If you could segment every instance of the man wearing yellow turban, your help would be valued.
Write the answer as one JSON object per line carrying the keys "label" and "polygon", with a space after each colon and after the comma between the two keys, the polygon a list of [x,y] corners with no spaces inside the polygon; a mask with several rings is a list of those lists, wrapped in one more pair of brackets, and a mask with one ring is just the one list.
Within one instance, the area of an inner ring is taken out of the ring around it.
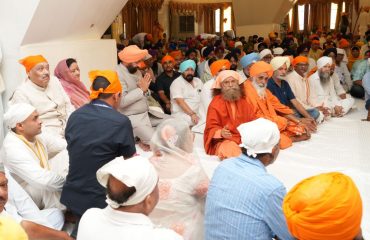
{"label": "man wearing yellow turban", "polygon": [[[105,164],[118,157],[129,158],[133,156],[136,152],[132,126],[128,117],[122,114],[117,111],[121,101],[122,87],[116,72],[108,70],[103,71],[97,70],[89,73],[91,81],[91,102],[76,110],[69,119],[66,129],[66,137],[68,145],[68,150],[70,159],[69,172],[62,192],[61,201],[79,219],[87,209],[94,207],[102,208],[106,207],[105,196],[105,189],[97,182],[96,175],[96,171]],[[78,222],[72,234],[73,238],[77,236]]]}
{"label": "man wearing yellow turban", "polygon": [[293,236],[300,240],[344,240],[363,239],[361,235],[362,203],[360,194],[355,184],[350,177],[338,172],[332,172],[311,177],[300,182],[289,191],[284,200],[283,205],[283,209],[289,230]]}

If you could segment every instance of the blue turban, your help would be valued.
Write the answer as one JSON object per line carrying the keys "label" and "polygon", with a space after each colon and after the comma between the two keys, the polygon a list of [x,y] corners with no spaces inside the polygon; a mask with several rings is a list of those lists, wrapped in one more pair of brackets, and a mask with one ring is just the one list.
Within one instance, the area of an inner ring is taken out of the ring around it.
{"label": "blue turban", "polygon": [[255,62],[259,61],[260,59],[260,58],[259,54],[258,54],[254,52],[252,53],[251,53],[242,57],[240,61],[240,63],[242,67],[243,68],[244,68]]}
{"label": "blue turban", "polygon": [[192,68],[195,72],[196,67],[196,63],[194,61],[189,59],[189,60],[184,61],[180,64],[179,71],[179,72],[183,73],[184,72],[189,68]]}

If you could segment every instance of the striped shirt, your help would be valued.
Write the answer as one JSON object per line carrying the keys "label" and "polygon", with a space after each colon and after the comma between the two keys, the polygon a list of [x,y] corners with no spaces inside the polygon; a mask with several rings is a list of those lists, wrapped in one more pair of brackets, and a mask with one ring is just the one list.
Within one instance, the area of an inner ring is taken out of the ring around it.
{"label": "striped shirt", "polygon": [[286,192],[284,185],[277,179],[266,171],[265,167],[259,160],[250,158],[243,154],[238,157],[225,160],[217,167],[212,178],[207,195],[205,215],[205,230],[206,240],[228,239],[233,240],[263,240],[272,239],[275,235],[284,240],[294,239],[289,233],[287,227],[285,218],[282,209],[282,202]]}

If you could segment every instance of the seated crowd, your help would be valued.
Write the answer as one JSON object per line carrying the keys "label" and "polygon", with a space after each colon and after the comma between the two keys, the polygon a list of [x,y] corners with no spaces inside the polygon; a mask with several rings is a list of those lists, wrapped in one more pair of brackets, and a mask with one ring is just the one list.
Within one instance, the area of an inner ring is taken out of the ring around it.
{"label": "seated crowd", "polygon": [[[274,32],[266,39],[253,35],[246,41],[244,37],[207,35],[170,42],[163,38],[155,42],[150,34],[142,33],[126,43],[118,53],[118,64],[115,70],[93,70],[88,73],[91,84],[89,91],[81,80],[79,64],[73,57],[59,61],[51,77],[48,61],[41,55],[29,56],[20,60],[27,73],[27,79],[14,92],[8,103],[8,109],[4,115],[4,121],[8,131],[1,149],[0,172],[0,239],[165,239],[206,240],[221,239],[346,239],[361,239],[362,202],[358,189],[350,177],[338,172],[325,173],[303,180],[287,193],[283,184],[266,171],[266,167],[275,161],[281,149],[286,149],[296,142],[309,140],[319,124],[330,124],[330,118],[343,117],[355,106],[354,98],[364,98],[368,114],[365,120],[370,121],[370,31],[366,32],[366,38],[362,41],[357,38],[320,32],[298,39],[289,32],[282,41]],[[221,162],[210,180],[202,167],[201,161],[193,149],[195,133],[203,137],[205,154],[216,156]],[[147,159],[137,154],[136,146],[153,155]]]}

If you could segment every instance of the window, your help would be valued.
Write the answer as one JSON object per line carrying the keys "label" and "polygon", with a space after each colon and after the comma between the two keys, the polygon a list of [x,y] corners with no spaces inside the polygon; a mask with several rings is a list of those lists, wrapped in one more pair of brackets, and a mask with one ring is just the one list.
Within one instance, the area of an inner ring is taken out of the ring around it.
{"label": "window", "polygon": [[298,5],[298,16],[299,30],[302,31],[304,30],[304,20],[305,6],[303,5]]}
{"label": "window", "polygon": [[331,4],[330,22],[330,29],[335,29],[336,21],[337,14],[338,4],[332,3]]}
{"label": "window", "polygon": [[229,7],[228,8],[224,10],[224,18],[223,27],[223,31],[226,31],[231,30],[231,16],[232,18],[231,10],[231,6]]}
{"label": "window", "polygon": [[289,20],[289,27],[291,30],[292,26],[292,21],[293,9],[291,9],[288,14]]}
{"label": "window", "polygon": [[194,33],[194,16],[180,16],[179,19],[180,28],[180,32]]}
{"label": "window", "polygon": [[220,11],[222,10],[218,9],[216,10],[215,11],[215,31],[216,33],[220,33],[221,29],[220,28]]}
{"label": "window", "polygon": [[342,7],[342,12],[345,12],[346,10],[346,5],[344,1],[343,0]]}

